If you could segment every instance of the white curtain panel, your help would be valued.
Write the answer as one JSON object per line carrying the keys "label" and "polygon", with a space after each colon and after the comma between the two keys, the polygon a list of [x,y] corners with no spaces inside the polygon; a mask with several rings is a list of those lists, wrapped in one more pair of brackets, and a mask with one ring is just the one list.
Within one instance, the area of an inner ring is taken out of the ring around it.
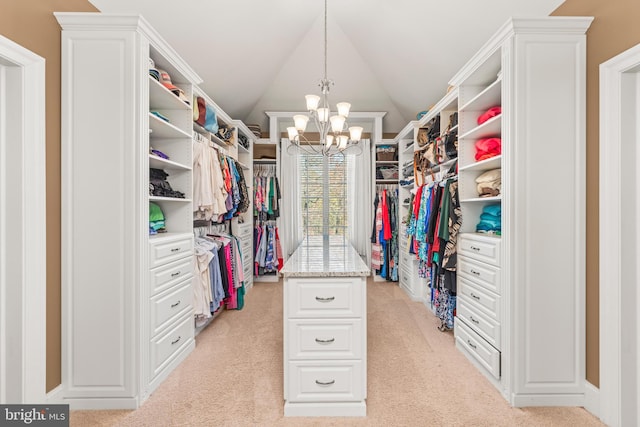
{"label": "white curtain panel", "polygon": [[372,180],[372,169],[370,140],[364,139],[359,142],[362,146],[362,153],[358,155],[352,154],[347,154],[347,158],[349,162],[348,191],[348,198],[349,226],[348,237],[350,242],[360,255],[367,265],[370,265],[370,240],[372,228],[372,222],[373,200],[371,180]]}
{"label": "white curtain panel", "polygon": [[282,201],[281,207],[280,228],[280,236],[285,262],[295,250],[303,238],[300,202],[299,175],[299,167],[298,158],[295,145],[289,149],[291,142],[284,137],[281,141],[280,164],[280,182]]}

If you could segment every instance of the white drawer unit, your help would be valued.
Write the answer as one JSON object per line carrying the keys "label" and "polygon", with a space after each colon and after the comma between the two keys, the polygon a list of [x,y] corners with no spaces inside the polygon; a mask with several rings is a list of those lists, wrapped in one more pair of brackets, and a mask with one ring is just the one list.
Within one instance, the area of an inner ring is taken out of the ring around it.
{"label": "white drawer unit", "polygon": [[150,270],[150,294],[154,295],[164,290],[174,286],[187,278],[192,276],[193,270],[193,257],[187,255],[187,257]]}
{"label": "white drawer unit", "polygon": [[457,283],[458,297],[461,297],[473,303],[489,317],[499,322],[501,318],[500,313],[500,297],[489,291],[462,277],[459,277]]}
{"label": "white drawer unit", "polygon": [[193,253],[193,236],[190,234],[172,238],[159,238],[151,240],[150,243],[149,264],[151,268],[159,266],[169,262],[183,258]]}
{"label": "white drawer unit", "polygon": [[472,233],[463,233],[459,235],[458,246],[458,250],[459,254],[465,256],[499,267],[500,265],[500,238],[489,236],[485,236]]}
{"label": "white drawer unit", "polygon": [[500,350],[500,323],[491,319],[470,303],[463,297],[457,300],[457,317],[466,323],[466,325],[475,331],[481,336],[486,339],[489,344],[493,345],[496,349]]}
{"label": "white drawer unit", "polygon": [[288,402],[332,402],[341,401],[345,402],[356,401],[362,401],[364,397],[362,361],[325,361],[321,362],[302,361],[290,362],[288,382],[289,394]]}
{"label": "white drawer unit", "polygon": [[191,280],[187,280],[179,285],[151,298],[150,309],[150,324],[152,337],[168,326],[173,321],[182,314],[191,313],[192,307],[193,289]]}
{"label": "white drawer unit", "polygon": [[490,345],[462,322],[454,322],[454,328],[455,338],[457,347],[462,348],[468,352],[474,359],[497,379],[500,379],[500,352]]}
{"label": "white drawer unit", "polygon": [[331,277],[333,278],[293,278],[288,280],[290,286],[285,287],[285,296],[291,318],[326,317],[360,317],[363,313],[364,282],[355,281],[351,278]]}
{"label": "white drawer unit", "polygon": [[459,256],[458,260],[457,271],[460,278],[465,278],[482,287],[497,294],[501,294],[500,271],[497,267],[469,258],[463,256]]}
{"label": "white drawer unit", "polygon": [[291,319],[289,323],[289,343],[288,350],[290,359],[361,359],[363,351],[361,337],[362,333],[362,321],[358,319]]}
{"label": "white drawer unit", "polygon": [[190,311],[176,326],[165,333],[158,336],[151,340],[150,345],[150,374],[152,379],[159,374],[173,359],[178,354],[180,350],[191,344],[194,340],[194,321],[192,313]]}
{"label": "white drawer unit", "polygon": [[[366,314],[366,275],[370,271],[353,249],[349,247],[345,252],[346,265],[354,269],[351,276],[337,274],[333,271],[299,270],[306,265],[298,259],[300,248],[292,256],[282,270],[284,275],[283,346],[285,416],[366,416],[367,331]],[[310,257],[300,256],[304,261]]]}

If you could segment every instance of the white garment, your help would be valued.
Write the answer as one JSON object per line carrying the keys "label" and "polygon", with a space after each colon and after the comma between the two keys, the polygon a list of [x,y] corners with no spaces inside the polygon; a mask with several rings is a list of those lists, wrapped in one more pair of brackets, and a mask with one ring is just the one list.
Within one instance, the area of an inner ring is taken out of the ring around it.
{"label": "white garment", "polygon": [[211,282],[209,268],[209,264],[213,257],[212,249],[217,248],[215,243],[209,240],[203,238],[199,238],[195,240],[194,249],[195,255],[195,269],[196,273],[193,280],[194,314],[205,318],[211,317],[211,313],[210,306],[213,299]]}

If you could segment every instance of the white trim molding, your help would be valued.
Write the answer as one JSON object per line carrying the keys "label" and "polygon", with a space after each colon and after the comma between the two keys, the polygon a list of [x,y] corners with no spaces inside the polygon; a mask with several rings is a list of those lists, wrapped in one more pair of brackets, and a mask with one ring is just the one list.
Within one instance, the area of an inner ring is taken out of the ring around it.
{"label": "white trim molding", "polygon": [[[45,59],[8,39],[0,36],[0,376],[3,380],[0,385],[0,403],[44,403],[46,399],[46,245],[45,118]],[[15,350],[10,353],[7,348]]]}
{"label": "white trim molding", "polygon": [[[638,93],[638,79],[635,80],[635,94],[625,94],[629,89],[625,76],[640,72],[640,44],[600,65],[600,85],[599,184],[599,211],[600,261],[599,265],[600,325],[600,394],[599,416],[603,422],[614,427],[622,425],[622,389],[623,335],[622,331],[625,321],[623,310],[624,279],[623,262],[625,255],[623,247],[623,232],[629,237],[629,230],[622,229],[625,216],[623,190],[629,183],[625,181],[634,174],[629,170],[628,149],[624,145],[637,141],[630,141],[624,129],[632,126],[622,121],[625,113],[623,108],[626,96],[635,97],[635,117],[637,117],[640,100]],[[636,257],[638,249],[638,237],[636,229],[635,239]],[[637,175],[635,197],[637,198]],[[635,133],[637,138],[638,132],[636,128]]]}

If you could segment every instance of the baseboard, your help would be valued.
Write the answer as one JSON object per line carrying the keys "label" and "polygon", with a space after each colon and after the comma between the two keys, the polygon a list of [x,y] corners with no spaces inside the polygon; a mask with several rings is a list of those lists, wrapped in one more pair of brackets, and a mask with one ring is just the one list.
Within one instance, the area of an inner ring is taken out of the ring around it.
{"label": "baseboard", "polygon": [[284,409],[284,415],[287,417],[366,417],[366,404],[363,400],[362,402],[326,402],[308,403],[298,402],[294,403],[286,402]]}
{"label": "baseboard", "polygon": [[62,385],[60,385],[55,388],[46,394],[46,402],[50,404],[63,404],[63,398],[64,400],[63,393],[63,389]]}
{"label": "baseboard", "polygon": [[137,398],[69,398],[63,400],[61,403],[70,405],[70,410],[103,410],[126,409],[137,409],[139,406],[139,402]]}
{"label": "baseboard", "polygon": [[538,407],[542,406],[557,407],[585,407],[585,394],[576,394],[526,394],[512,395],[512,407]]}
{"label": "baseboard", "polygon": [[585,397],[584,408],[589,412],[595,416],[599,418],[600,416],[600,389],[596,387],[589,382],[585,381]]}

